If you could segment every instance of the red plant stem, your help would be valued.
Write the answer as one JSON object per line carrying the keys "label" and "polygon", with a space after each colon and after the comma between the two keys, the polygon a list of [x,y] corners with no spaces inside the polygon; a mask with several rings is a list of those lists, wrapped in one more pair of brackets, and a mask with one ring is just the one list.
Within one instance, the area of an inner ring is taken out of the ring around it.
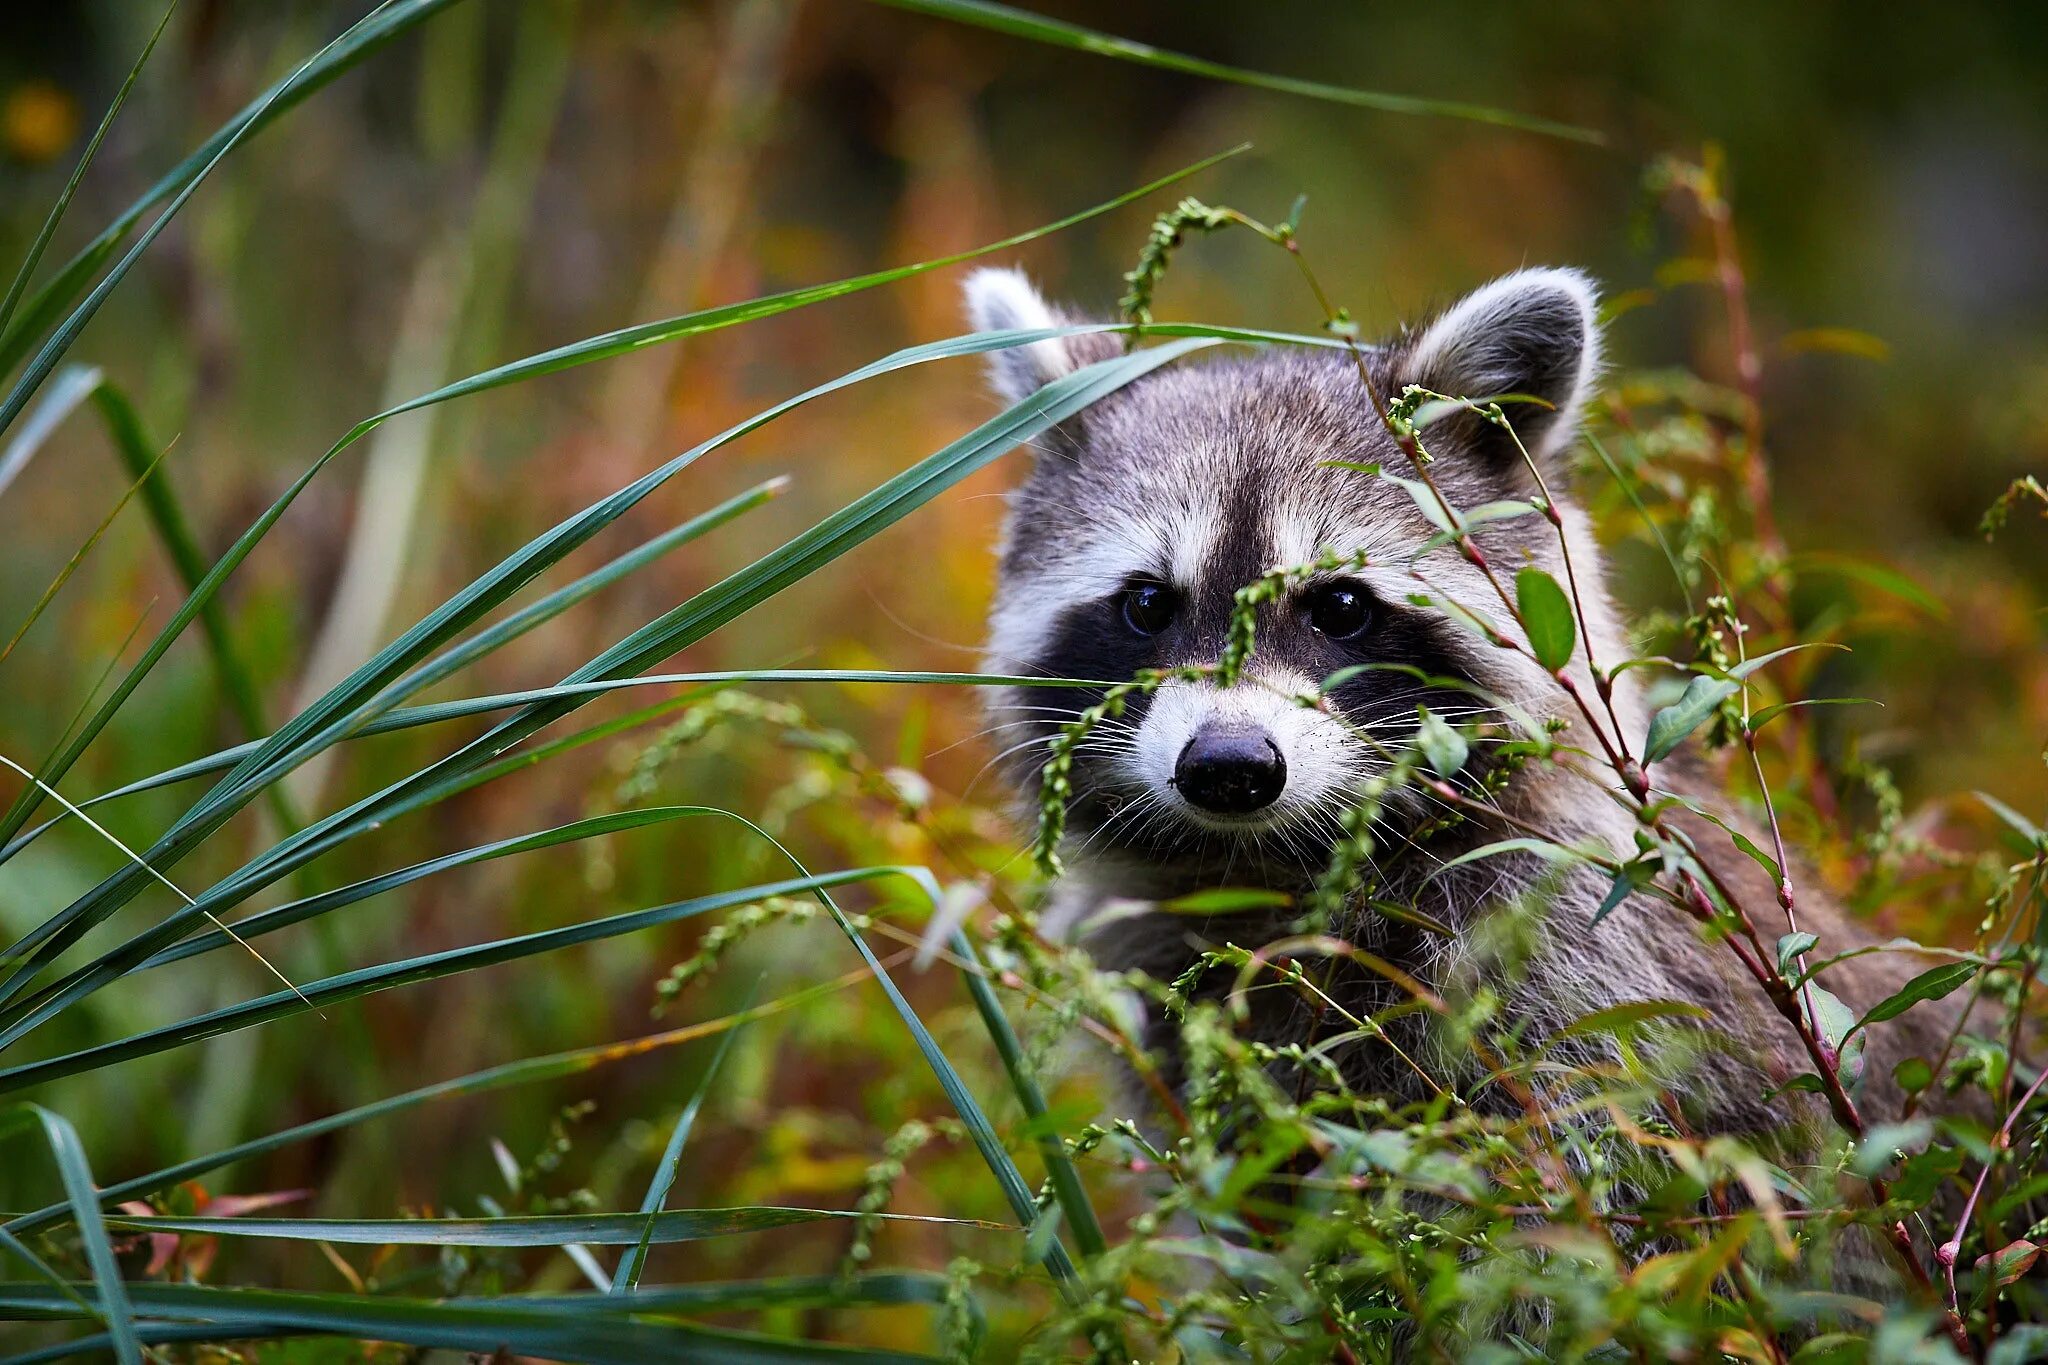
{"label": "red plant stem", "polygon": [[[1762,380],[1763,369],[1747,300],[1746,278],[1737,244],[1731,204],[1721,190],[1717,174],[1704,168],[1696,168],[1684,181],[1708,225],[1736,369],[1738,388],[1744,398],[1743,457],[1740,475],[1756,535],[1773,567],[1786,559],[1789,551],[1775,518],[1770,472],[1764,456]],[[1816,754],[1808,766],[1809,795],[1818,814],[1830,825],[1840,825],[1840,804]],[[1811,732],[1804,716],[1789,714],[1789,748],[1795,756]],[[1773,573],[1764,579],[1765,589],[1789,620],[1791,606]]]}
{"label": "red plant stem", "polygon": [[1960,1313],[1955,1266],[1960,1253],[1961,1244],[1995,1162],[1995,1153],[2009,1147],[2011,1130],[2020,1116],[2048,1078],[2048,1067],[2044,1067],[2006,1116],[1992,1145],[1994,1156],[1986,1160],[1977,1178],[1951,1238],[1936,1250],[1936,1256],[1945,1269],[1949,1295],[1949,1311],[1952,1319]]}

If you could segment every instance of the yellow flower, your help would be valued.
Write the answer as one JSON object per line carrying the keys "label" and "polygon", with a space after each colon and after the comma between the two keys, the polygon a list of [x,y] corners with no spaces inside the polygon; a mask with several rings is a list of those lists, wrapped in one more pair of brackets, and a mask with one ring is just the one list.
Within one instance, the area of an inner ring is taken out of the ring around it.
{"label": "yellow flower", "polygon": [[0,144],[11,157],[36,164],[57,157],[70,145],[79,130],[76,104],[68,92],[46,80],[29,80],[13,88],[0,106]]}

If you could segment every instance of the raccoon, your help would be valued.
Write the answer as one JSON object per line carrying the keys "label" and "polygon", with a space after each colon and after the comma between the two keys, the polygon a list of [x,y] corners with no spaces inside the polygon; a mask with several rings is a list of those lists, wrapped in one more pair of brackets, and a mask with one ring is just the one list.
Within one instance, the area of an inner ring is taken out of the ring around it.
{"label": "raccoon", "polygon": [[[1276,568],[1306,564],[1327,553],[1358,566],[1307,575],[1258,610],[1256,646],[1237,684],[1171,680],[1092,733],[1075,753],[1062,876],[1044,923],[1052,933],[1079,933],[1099,964],[1173,981],[1215,945],[1255,948],[1294,931],[1299,909],[1194,917],[1158,903],[1217,886],[1270,888],[1300,901],[1326,872],[1348,808],[1418,728],[1418,705],[1456,725],[1517,713],[1554,726],[1560,744],[1598,755],[1603,740],[1639,755],[1649,715],[1633,669],[1613,680],[1611,712],[1595,701],[1591,721],[1527,653],[1500,649],[1444,609],[1454,603],[1521,639],[1484,573],[1456,550],[1403,486],[1368,469],[1415,476],[1360,379],[1361,356],[1378,394],[1523,395],[1511,431],[1462,411],[1427,428],[1431,478],[1463,510],[1533,496],[1532,460],[1563,513],[1584,634],[1568,672],[1584,698],[1597,697],[1588,657],[1607,667],[1632,654],[1597,545],[1570,493],[1567,463],[1602,362],[1595,283],[1575,269],[1526,269],[1487,283],[1428,322],[1361,352],[1303,347],[1224,352],[1147,375],[1051,434],[1008,503],[985,664],[994,674],[1104,680],[1219,659],[1237,590]],[[1809,1096],[1766,1097],[1812,1065],[1796,1034],[1730,952],[1669,906],[1637,894],[1602,916],[1611,876],[1523,851],[1458,863],[1460,855],[1534,827],[1565,843],[1631,853],[1638,819],[1612,771],[1590,762],[1533,763],[1486,786],[1491,812],[1453,823],[1421,788],[1395,790],[1376,814],[1371,901],[1418,912],[1398,918],[1355,898],[1328,928],[1437,992],[1457,988],[1492,959],[1478,948],[1506,909],[1542,900],[1519,970],[1493,982],[1502,1020],[1534,1046],[1592,1011],[1636,1001],[1684,1001],[1710,1021],[1673,1088],[1695,1133],[1811,1138],[1823,1113]],[[1090,688],[1005,687],[989,693],[1001,775],[1033,810],[1048,738],[1101,695]],[[1418,1019],[1413,1037],[1354,1038],[1331,1054],[1353,1091],[1400,1100],[1425,1096],[1412,1047],[1487,1092],[1469,1057],[1438,1051]],[[1121,347],[1117,335],[1090,332],[991,353],[990,384],[1009,403]],[[966,311],[977,330],[1066,326],[1080,319],[1047,303],[1020,271],[984,268],[965,284]],[[1507,579],[1528,564],[1568,581],[1557,532],[1541,515],[1488,520],[1471,532],[1487,563]],[[1933,1057],[1948,1019],[1923,1008],[1871,1038],[1864,1103],[1881,1116],[1898,1112],[1891,1065],[1908,1052]],[[1772,879],[1703,820],[1680,814],[1705,858],[1771,935],[1785,932]],[[1256,991],[1245,1034],[1280,1047],[1336,1032],[1294,991]],[[1852,1009],[1865,1010],[1925,965],[1889,952],[1860,958],[1828,979]],[[1337,964],[1326,990],[1350,1013],[1363,1016],[1404,998],[1384,975]],[[1799,923],[1833,953],[1871,941],[1844,913],[1804,891]],[[1651,784],[1702,803],[1715,799],[1688,759],[1655,764]],[[1152,1019],[1147,1040],[1175,1084],[1186,1083],[1166,1020]],[[1475,791],[1491,760],[1477,744],[1459,781]]]}

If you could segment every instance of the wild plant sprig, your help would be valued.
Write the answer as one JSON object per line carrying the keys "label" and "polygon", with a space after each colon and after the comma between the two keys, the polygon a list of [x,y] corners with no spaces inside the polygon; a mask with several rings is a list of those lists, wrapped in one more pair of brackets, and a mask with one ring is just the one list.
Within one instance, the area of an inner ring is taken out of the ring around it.
{"label": "wild plant sprig", "polygon": [[1058,849],[1065,833],[1069,804],[1073,797],[1072,772],[1076,752],[1102,723],[1121,718],[1133,698],[1149,696],[1171,680],[1194,681],[1214,677],[1214,668],[1187,667],[1143,670],[1130,680],[1107,687],[1099,699],[1061,727],[1059,732],[1049,743],[1041,774],[1037,830],[1033,848],[1035,864],[1047,876],[1059,876],[1064,870]]}
{"label": "wild plant sprig", "polygon": [[1319,574],[1363,569],[1372,562],[1364,551],[1341,554],[1328,548],[1310,562],[1271,569],[1235,592],[1226,633],[1226,643],[1216,665],[1215,680],[1218,686],[1236,686],[1256,646],[1256,615],[1261,607],[1279,601],[1288,589]]}
{"label": "wild plant sprig", "polygon": [[2013,510],[2023,502],[2029,500],[2038,503],[2041,516],[2048,520],[2048,489],[2034,475],[2025,475],[2013,480],[1988,507],[1980,520],[1978,531],[1986,541],[1992,541],[2007,523]]}

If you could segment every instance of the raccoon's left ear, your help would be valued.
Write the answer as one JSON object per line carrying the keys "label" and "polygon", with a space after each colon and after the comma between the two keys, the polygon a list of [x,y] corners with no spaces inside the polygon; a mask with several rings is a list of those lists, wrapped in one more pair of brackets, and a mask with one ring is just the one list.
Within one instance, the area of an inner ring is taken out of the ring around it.
{"label": "raccoon's left ear", "polygon": [[[1094,362],[1114,357],[1119,347],[1115,335],[1104,332],[1053,339],[986,353],[989,381],[996,393],[1010,403],[1020,402],[1047,383]],[[1021,269],[983,268],[971,273],[962,290],[967,317],[976,332],[1034,329],[1076,325],[1084,320],[1048,304]]]}
{"label": "raccoon's left ear", "polygon": [[[1486,284],[1449,308],[1407,345],[1395,363],[1394,395],[1411,383],[1450,396],[1479,399],[1521,394],[1541,401],[1502,404],[1515,433],[1534,458],[1547,461],[1567,448],[1577,434],[1582,408],[1593,387],[1602,352],[1593,280],[1575,269],[1524,269]],[[1506,431],[1470,415],[1452,419],[1453,429],[1466,446],[1519,465],[1520,457]]]}

